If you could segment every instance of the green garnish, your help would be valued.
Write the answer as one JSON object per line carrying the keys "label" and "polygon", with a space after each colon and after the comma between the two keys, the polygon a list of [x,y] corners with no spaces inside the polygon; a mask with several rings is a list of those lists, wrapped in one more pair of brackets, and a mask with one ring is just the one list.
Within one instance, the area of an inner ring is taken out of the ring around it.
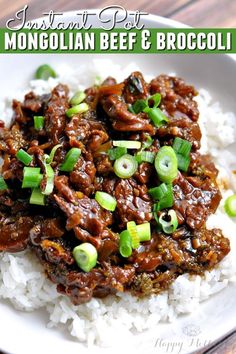
{"label": "green garnish", "polygon": [[147,100],[141,99],[142,100],[138,100],[132,105],[132,109],[135,114],[137,114],[141,112],[147,107],[148,107],[148,105]]}
{"label": "green garnish", "polygon": [[189,141],[183,139],[178,137],[177,136],[174,140],[173,145],[174,146],[172,146],[176,153],[180,154],[184,156],[188,156],[190,153],[192,145]]}
{"label": "green garnish", "polygon": [[119,236],[119,251],[122,256],[123,257],[127,258],[127,257],[131,256],[132,252],[132,239],[130,234],[128,230],[125,230],[121,232]]}
{"label": "green garnish", "polygon": [[47,80],[51,77],[55,78],[57,76],[55,72],[49,65],[46,64],[39,66],[35,74],[35,78],[38,79]]}
{"label": "green garnish", "polygon": [[74,167],[78,160],[81,154],[81,149],[77,148],[71,148],[67,153],[65,157],[65,159],[63,163],[60,168],[60,171],[69,172],[73,171]]}
{"label": "green garnish", "polygon": [[160,186],[149,189],[149,193],[151,196],[153,200],[158,201],[158,202],[155,206],[155,211],[158,211],[167,208],[172,207],[174,203],[173,189],[171,184],[168,184],[162,183]]}
{"label": "green garnish", "polygon": [[234,194],[230,196],[225,200],[224,208],[227,214],[231,217],[236,217],[236,194]]}
{"label": "green garnish", "polygon": [[79,105],[82,101],[83,102],[86,97],[86,94],[83,92],[80,91],[76,92],[73,96],[70,101],[70,104],[73,106]]}
{"label": "green garnish", "polygon": [[89,110],[89,105],[88,107],[87,103],[81,103],[79,104],[74,106],[68,109],[66,112],[67,117],[72,118],[74,115],[86,112]]}
{"label": "green garnish", "polygon": [[53,191],[54,187],[54,171],[50,165],[51,164],[44,164],[45,168],[46,184],[46,185],[43,191],[42,189],[42,194],[46,195],[50,195]]}
{"label": "green garnish", "polygon": [[145,162],[153,163],[155,158],[155,154],[154,152],[146,151],[141,151],[137,153],[136,156],[135,156],[138,163]]}
{"label": "green garnish", "polygon": [[117,205],[116,199],[109,194],[104,192],[98,191],[95,194],[95,199],[98,203],[101,206],[105,209],[110,211],[114,211],[116,209],[116,205]]}
{"label": "green garnish", "polygon": [[137,227],[135,222],[133,221],[129,221],[127,224],[127,229],[131,237],[132,243],[132,248],[136,249],[137,248],[138,248],[140,243]]}
{"label": "green garnish", "polygon": [[40,168],[34,167],[24,167],[23,172],[23,177],[22,188],[38,188],[43,178],[43,176],[44,175],[40,174]]}
{"label": "green garnish", "polygon": [[96,86],[100,86],[102,82],[102,78],[101,77],[97,75],[95,78],[94,85]]}
{"label": "green garnish", "polygon": [[142,150],[144,150],[152,146],[154,140],[155,139],[151,138],[151,136],[147,136],[146,141],[145,140],[142,144]]}
{"label": "green garnish", "polygon": [[176,154],[178,162],[178,168],[183,171],[186,172],[187,172],[190,162],[190,153],[192,145],[189,141],[176,137],[173,144],[173,148]]}
{"label": "green garnish", "polygon": [[20,149],[16,154],[16,158],[20,161],[25,165],[28,166],[30,164],[33,159],[33,157],[27,153],[27,152],[22,149]]}
{"label": "green garnish", "polygon": [[161,101],[161,94],[159,93],[157,93],[153,95],[148,97],[147,99],[147,103],[148,107],[158,107]]}
{"label": "green garnish", "polygon": [[83,243],[78,246],[76,246],[73,250],[73,256],[77,264],[83,271],[88,272],[96,266],[98,254],[96,249],[92,244],[88,243]]}
{"label": "green garnish", "polygon": [[34,116],[34,126],[35,130],[39,131],[43,129],[44,127],[45,118],[42,116]]}
{"label": "green garnish", "polygon": [[132,110],[133,110],[135,114],[137,114],[144,111],[144,109],[149,108],[149,107],[152,108],[158,107],[161,101],[161,97],[160,93],[157,93],[153,95],[148,97],[147,99],[141,99],[136,101],[132,106]]}
{"label": "green garnish", "polygon": [[123,155],[127,154],[127,148],[123,147],[118,147],[110,149],[109,149],[107,153],[108,153],[109,159],[112,161],[117,159],[123,156]]}
{"label": "green garnish", "polygon": [[151,108],[149,107],[148,107],[144,109],[144,112],[147,113],[147,114],[149,118],[153,123],[155,126],[159,128],[160,127],[169,121],[168,120],[168,119],[160,109],[156,107]]}
{"label": "green garnish", "polygon": [[151,96],[150,96],[146,99],[137,100],[132,106],[132,108],[129,108],[130,111],[135,113],[136,114],[142,112],[146,113],[155,126],[159,128],[159,127],[168,122],[168,119],[164,114],[158,107],[161,101],[161,97],[160,93],[157,93]]}
{"label": "green garnish", "polygon": [[140,242],[149,241],[151,238],[151,230],[150,223],[148,222],[146,222],[142,224],[136,226],[138,234],[139,240]]}
{"label": "green garnish", "polygon": [[133,221],[129,221],[127,224],[127,230],[122,231],[120,234],[119,248],[120,254],[124,257],[129,257],[132,253],[132,248],[135,249],[139,247],[140,243],[140,242],[149,241],[151,238],[151,227],[149,222],[146,222],[142,224],[138,225]]}
{"label": "green garnish", "polygon": [[141,142],[137,141],[133,140],[135,141],[129,140],[122,140],[118,141],[113,141],[113,146],[122,147],[129,149],[140,149],[141,147]]}
{"label": "green garnish", "polygon": [[50,153],[50,155],[46,155],[45,153],[44,157],[47,164],[51,164],[53,161],[55,154],[58,149],[62,147],[62,144],[58,144],[54,146]]}
{"label": "green garnish", "polygon": [[172,147],[168,146],[164,146],[162,147],[161,147],[156,156],[155,161],[155,166],[158,176],[161,181],[166,183],[170,183],[177,177],[178,171],[178,163],[176,155]]}
{"label": "green garnish", "polygon": [[178,169],[182,171],[187,172],[188,170],[188,169],[190,162],[190,157],[186,156],[186,157],[182,155],[178,154],[176,154],[178,162]]}
{"label": "green garnish", "polygon": [[45,197],[42,193],[40,189],[41,188],[33,188],[32,191],[29,203],[32,204],[37,205],[41,205],[41,206],[45,205]]}
{"label": "green garnish", "polygon": [[7,190],[8,188],[8,187],[3,177],[1,175],[0,178],[0,191]]}
{"label": "green garnish", "polygon": [[170,234],[174,232],[177,229],[178,225],[178,221],[176,213],[173,209],[172,209],[167,212],[169,213],[162,213],[159,218],[159,222],[163,230],[166,234]]}
{"label": "green garnish", "polygon": [[126,154],[116,160],[113,167],[116,175],[121,178],[129,178],[137,171],[138,165],[137,161],[136,160],[132,155]]}

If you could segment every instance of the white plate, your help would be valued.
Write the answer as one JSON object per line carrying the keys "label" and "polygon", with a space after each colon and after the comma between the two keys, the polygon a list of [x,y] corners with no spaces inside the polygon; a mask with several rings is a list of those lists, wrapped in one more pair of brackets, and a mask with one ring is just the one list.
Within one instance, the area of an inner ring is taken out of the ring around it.
{"label": "white plate", "polygon": [[[135,353],[141,352],[152,353],[189,353],[206,345],[230,331],[235,327],[236,307],[235,286],[230,286],[201,305],[199,312],[188,316],[181,317],[172,324],[160,324],[150,332],[146,332],[135,337]],[[144,73],[151,73],[155,76],[161,73],[167,73],[174,72],[197,87],[203,87],[210,91],[214,100],[220,100],[223,108],[228,111],[236,111],[235,89],[236,75],[236,62],[228,55],[179,55],[124,55],[109,55],[103,54],[103,57],[110,58],[116,63],[125,65],[134,60]],[[67,334],[59,330],[45,328],[48,318],[44,311],[39,311],[32,313],[25,313],[14,310],[10,304],[1,302],[0,307],[1,318],[0,323],[0,348],[4,351],[14,354],[39,354],[52,352],[58,354],[71,353],[110,353],[112,349],[98,348],[88,349],[74,340]],[[49,63],[56,69],[64,62],[73,66],[89,62],[99,55],[84,55],[58,54],[48,55],[24,55],[18,54],[16,55],[0,55],[0,75],[1,79],[0,92],[0,100],[17,89],[24,87],[32,76],[37,66],[43,63]],[[155,16],[149,16],[145,22],[147,27],[183,27],[182,24],[163,18]],[[112,353],[127,350],[130,345],[130,353],[134,352],[134,343],[122,343],[122,339],[119,347],[113,348]],[[64,16],[66,22],[73,19],[73,13],[69,13]]]}

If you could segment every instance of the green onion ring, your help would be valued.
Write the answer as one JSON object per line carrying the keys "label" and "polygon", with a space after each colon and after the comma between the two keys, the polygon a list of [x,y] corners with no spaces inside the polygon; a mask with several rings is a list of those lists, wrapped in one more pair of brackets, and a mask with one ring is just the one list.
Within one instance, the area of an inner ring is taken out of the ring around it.
{"label": "green onion ring", "polygon": [[166,183],[170,183],[177,177],[178,171],[178,163],[176,155],[172,147],[168,146],[164,146],[162,147],[161,147],[156,156],[155,161],[155,166],[158,176],[161,181]]}
{"label": "green onion ring", "polygon": [[227,214],[231,217],[236,217],[236,194],[234,194],[230,196],[225,200],[224,208]]}
{"label": "green onion ring", "polygon": [[138,165],[137,161],[136,160],[132,155],[126,154],[124,155],[115,161],[113,168],[116,175],[121,178],[129,178],[137,171]]}
{"label": "green onion ring", "polygon": [[98,254],[96,249],[92,244],[88,243],[82,243],[74,248],[72,252],[74,258],[77,264],[84,272],[88,272],[96,266]]}
{"label": "green onion ring", "polygon": [[[159,218],[159,222],[161,225],[163,230],[166,234],[170,234],[174,232],[177,229],[178,225],[178,221],[176,213],[172,208],[171,210],[169,210],[167,214],[165,212],[161,214]],[[170,218],[170,221],[166,221],[164,218],[168,217],[167,216]]]}
{"label": "green onion ring", "polygon": [[109,194],[101,191],[97,191],[95,194],[95,199],[99,205],[103,207],[105,209],[110,211],[114,211],[116,208],[117,203],[115,198]]}
{"label": "green onion ring", "polygon": [[119,236],[119,251],[122,256],[123,257],[127,258],[127,257],[131,256],[132,252],[132,240],[130,234],[128,230],[125,230],[121,232]]}

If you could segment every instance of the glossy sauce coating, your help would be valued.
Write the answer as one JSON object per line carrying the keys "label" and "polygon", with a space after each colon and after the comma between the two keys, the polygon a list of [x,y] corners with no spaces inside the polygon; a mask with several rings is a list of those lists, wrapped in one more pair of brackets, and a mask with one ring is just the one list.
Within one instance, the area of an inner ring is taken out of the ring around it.
{"label": "glossy sauce coating", "polygon": [[[58,291],[69,296],[74,304],[79,304],[90,300],[92,296],[102,297],[120,291],[130,291],[138,296],[142,296],[160,292],[168,288],[179,275],[187,272],[200,275],[216,266],[230,250],[229,242],[218,229],[206,230],[205,224],[209,215],[217,209],[221,196],[216,180],[218,172],[209,156],[202,156],[199,152],[201,133],[198,123],[199,114],[197,104],[193,99],[197,94],[196,90],[179,78],[160,75],[147,84],[140,72],[133,72],[123,83],[117,83],[112,77],[108,77],[101,86],[94,86],[85,90],[86,96],[85,102],[90,106],[87,112],[68,118],[65,111],[70,107],[68,87],[58,84],[49,95],[37,96],[31,92],[26,95],[24,102],[13,101],[12,107],[14,112],[12,125],[7,129],[0,120],[0,150],[3,161],[1,173],[9,187],[8,191],[0,191],[0,251],[16,252],[28,247],[37,255],[48,277],[57,284]],[[136,173],[130,179],[119,179],[113,171],[113,161],[110,161],[107,151],[112,145],[111,140],[137,140],[143,142],[151,135],[154,144],[146,150],[156,153],[162,145],[172,145],[175,137],[180,137],[192,142],[191,161],[187,174],[180,172],[173,182],[174,200],[173,207],[177,214],[179,227],[173,234],[168,235],[156,230],[156,224],[152,212],[154,203],[148,193],[148,189],[156,186],[160,183],[153,165],[146,162],[140,164]],[[52,165],[55,175],[53,192],[48,198],[45,206],[29,205],[30,190],[21,188],[24,165],[15,158],[16,153],[21,147],[34,157],[30,167],[39,167],[43,170],[43,154],[49,154],[52,148],[59,142],[62,146],[56,152]],[[119,252],[119,233],[125,229],[127,221],[134,221],[138,224],[150,221],[152,230],[151,240],[140,245],[129,258],[122,258]],[[160,109],[168,116],[168,124],[158,128],[153,125],[146,113],[133,114],[129,109],[129,105],[140,99],[145,99],[154,93],[161,93]],[[87,273],[79,269],[72,256],[73,247],[83,242],[91,242],[98,250],[98,261],[96,267]],[[61,172],[59,168],[67,152],[73,147],[81,148],[81,156],[71,172],[67,173]],[[117,207],[113,213],[102,208],[94,199],[95,191],[105,191],[117,199]],[[39,132],[34,129],[33,118],[37,114],[45,117],[45,126]]]}

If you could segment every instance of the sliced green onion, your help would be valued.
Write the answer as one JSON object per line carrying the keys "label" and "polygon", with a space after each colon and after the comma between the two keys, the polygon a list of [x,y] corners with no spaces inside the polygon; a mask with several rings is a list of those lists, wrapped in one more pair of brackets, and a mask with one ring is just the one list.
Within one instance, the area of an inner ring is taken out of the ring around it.
{"label": "sliced green onion", "polygon": [[157,203],[153,205],[153,215],[155,220],[157,224],[157,226],[160,226],[159,221],[158,212],[160,211],[159,207],[159,203]]}
{"label": "sliced green onion", "polygon": [[44,175],[40,174],[40,168],[34,167],[24,167],[23,172],[23,177],[22,188],[38,188],[43,178],[43,176]]}
{"label": "sliced green onion", "polygon": [[34,116],[34,126],[35,130],[39,131],[43,129],[44,127],[45,118],[42,116]]}
{"label": "sliced green onion", "polygon": [[156,156],[155,161],[155,166],[159,179],[163,182],[170,183],[177,177],[178,171],[178,163],[176,155],[172,147],[168,146],[165,146],[161,147]]}
{"label": "sliced green onion", "polygon": [[176,137],[173,144],[173,148],[177,156],[178,162],[178,168],[183,171],[186,172],[187,172],[190,162],[190,153],[192,145],[189,141]]}
{"label": "sliced green onion", "polygon": [[124,147],[128,149],[140,149],[141,147],[141,142],[137,141],[133,140],[135,141],[129,140],[121,140],[119,141],[113,141],[113,146],[122,147]]}
{"label": "sliced green onion", "polygon": [[[166,213],[162,213],[159,218],[159,222],[161,225],[163,230],[166,234],[170,234],[174,232],[177,229],[178,225],[178,221],[176,213],[174,210],[169,210],[167,214]],[[168,221],[164,220],[167,218],[170,220]]]}
{"label": "sliced green onion", "polygon": [[158,211],[167,208],[172,207],[174,203],[173,188],[171,184],[167,184],[163,183],[159,186],[154,188],[149,189],[149,193],[154,200],[158,201],[158,203],[154,205],[155,211]]}
{"label": "sliced green onion", "polygon": [[151,238],[151,230],[150,223],[148,222],[146,222],[142,224],[136,226],[138,234],[139,240],[141,242],[145,241],[149,241]]}
{"label": "sliced green onion", "polygon": [[142,144],[142,150],[143,150],[152,146],[154,139],[151,138],[151,136],[147,136],[146,142],[145,140]]}
{"label": "sliced green onion", "polygon": [[174,203],[174,197],[173,192],[172,185],[168,185],[168,192],[163,198],[159,200],[158,205],[158,209],[161,210],[167,208],[172,207]]}
{"label": "sliced green onion", "polygon": [[88,111],[89,109],[89,105],[88,107],[87,103],[82,103],[78,105],[76,105],[70,108],[66,111],[66,115],[70,118],[77,114],[83,113]]}
{"label": "sliced green onion", "polygon": [[8,187],[3,177],[1,175],[0,178],[0,191],[7,190],[8,188]]}
{"label": "sliced green onion", "polygon": [[138,248],[140,243],[139,238],[137,227],[135,222],[133,221],[129,221],[127,224],[127,229],[130,234],[132,241],[132,248],[136,249],[137,248]]}
{"label": "sliced green onion", "polygon": [[86,94],[83,92],[80,91],[76,92],[73,96],[70,101],[70,104],[73,106],[78,105],[82,102],[83,102],[86,97]]}
{"label": "sliced green onion", "polygon": [[178,137],[177,136],[174,140],[173,146],[172,146],[176,153],[182,155],[186,157],[188,157],[190,153],[192,145],[189,141],[182,139]]}
{"label": "sliced green onion", "polygon": [[50,155],[46,155],[45,153],[44,157],[47,164],[51,164],[53,161],[56,151],[61,147],[62,147],[62,144],[58,144],[54,146],[50,153]]}
{"label": "sliced green onion", "polygon": [[169,120],[168,119],[160,109],[156,107],[151,108],[149,107],[148,107],[144,109],[144,112],[147,113],[147,114],[149,118],[153,123],[158,128],[167,123],[168,123]]}
{"label": "sliced green onion", "polygon": [[179,170],[186,172],[187,172],[190,164],[190,157],[188,156],[184,156],[180,154],[176,154],[178,162],[178,166]]}
{"label": "sliced green onion", "polygon": [[97,262],[97,260],[98,254],[96,249],[92,244],[88,243],[83,243],[75,247],[72,252],[74,258],[77,264],[83,271],[88,272],[93,268],[94,268]]}
{"label": "sliced green onion", "polygon": [[137,171],[138,165],[138,164],[136,160],[132,155],[126,154],[124,155],[115,161],[113,168],[116,175],[121,178],[129,178]]}
{"label": "sliced green onion", "polygon": [[137,114],[143,111],[148,105],[146,100],[142,99],[138,100],[132,105],[132,110],[133,110],[135,114]]}
{"label": "sliced green onion", "polygon": [[[158,107],[161,101],[161,94],[159,93],[157,93],[153,95],[147,98],[149,99],[147,99],[148,105],[151,109],[153,107]],[[154,103],[151,105],[151,108],[150,106],[150,104],[149,103],[152,102]]]}
{"label": "sliced green onion", "polygon": [[126,154],[127,154],[127,148],[123,147],[117,147],[115,148],[109,149],[107,153],[108,153],[109,159],[112,161],[117,159]]}
{"label": "sliced green onion", "polygon": [[102,81],[101,77],[97,75],[95,78],[94,85],[96,86],[100,86],[102,82]]}
{"label": "sliced green onion", "polygon": [[29,203],[32,204],[39,205],[43,205],[41,206],[45,205],[45,197],[42,193],[40,189],[41,188],[34,188],[32,191]]}
{"label": "sliced green onion", "polygon": [[136,156],[135,156],[138,163],[145,162],[153,163],[155,158],[155,154],[154,152],[146,151],[141,151],[137,153]]}
{"label": "sliced green onion", "polygon": [[77,148],[71,148],[67,153],[65,157],[65,159],[63,163],[60,168],[60,170],[65,172],[69,172],[73,171],[74,167],[78,160],[81,154],[81,149]]}
{"label": "sliced green onion", "polygon": [[35,74],[35,78],[38,79],[48,80],[49,77],[51,77],[55,78],[57,76],[55,72],[49,65],[45,64],[46,65],[42,65],[39,67],[38,68]]}
{"label": "sliced green onion", "polygon": [[136,114],[136,112],[134,110],[132,105],[130,104],[128,104],[128,111],[134,114]]}
{"label": "sliced green onion", "polygon": [[141,99],[136,101],[129,109],[131,112],[137,114],[141,112],[145,112],[145,109],[150,108],[154,108],[158,107],[161,101],[161,94],[159,93],[157,93],[153,95],[148,97],[147,99]]}
{"label": "sliced green onion", "polygon": [[131,256],[132,252],[132,240],[130,234],[128,230],[125,230],[121,232],[119,236],[119,251],[122,256],[123,257],[127,258],[127,257]]}
{"label": "sliced green onion", "polygon": [[163,182],[160,186],[149,189],[148,191],[151,196],[154,200],[159,200],[166,196],[166,195],[168,192],[168,185],[164,183]]}
{"label": "sliced green onion", "polygon": [[22,149],[20,149],[16,154],[16,158],[27,166],[28,165],[30,164],[33,159],[33,157],[27,153],[27,152]]}
{"label": "sliced green onion", "polygon": [[225,201],[224,208],[227,214],[231,217],[236,217],[236,194],[233,195],[228,197]]}
{"label": "sliced green onion", "polygon": [[110,211],[114,211],[116,208],[117,203],[115,198],[109,194],[104,192],[98,191],[95,194],[95,199],[98,203],[101,206],[105,209]]}
{"label": "sliced green onion", "polygon": [[46,185],[43,191],[41,192],[45,195],[49,195],[53,192],[54,186],[54,171],[50,165],[49,164],[45,164],[45,169],[46,181]]}

